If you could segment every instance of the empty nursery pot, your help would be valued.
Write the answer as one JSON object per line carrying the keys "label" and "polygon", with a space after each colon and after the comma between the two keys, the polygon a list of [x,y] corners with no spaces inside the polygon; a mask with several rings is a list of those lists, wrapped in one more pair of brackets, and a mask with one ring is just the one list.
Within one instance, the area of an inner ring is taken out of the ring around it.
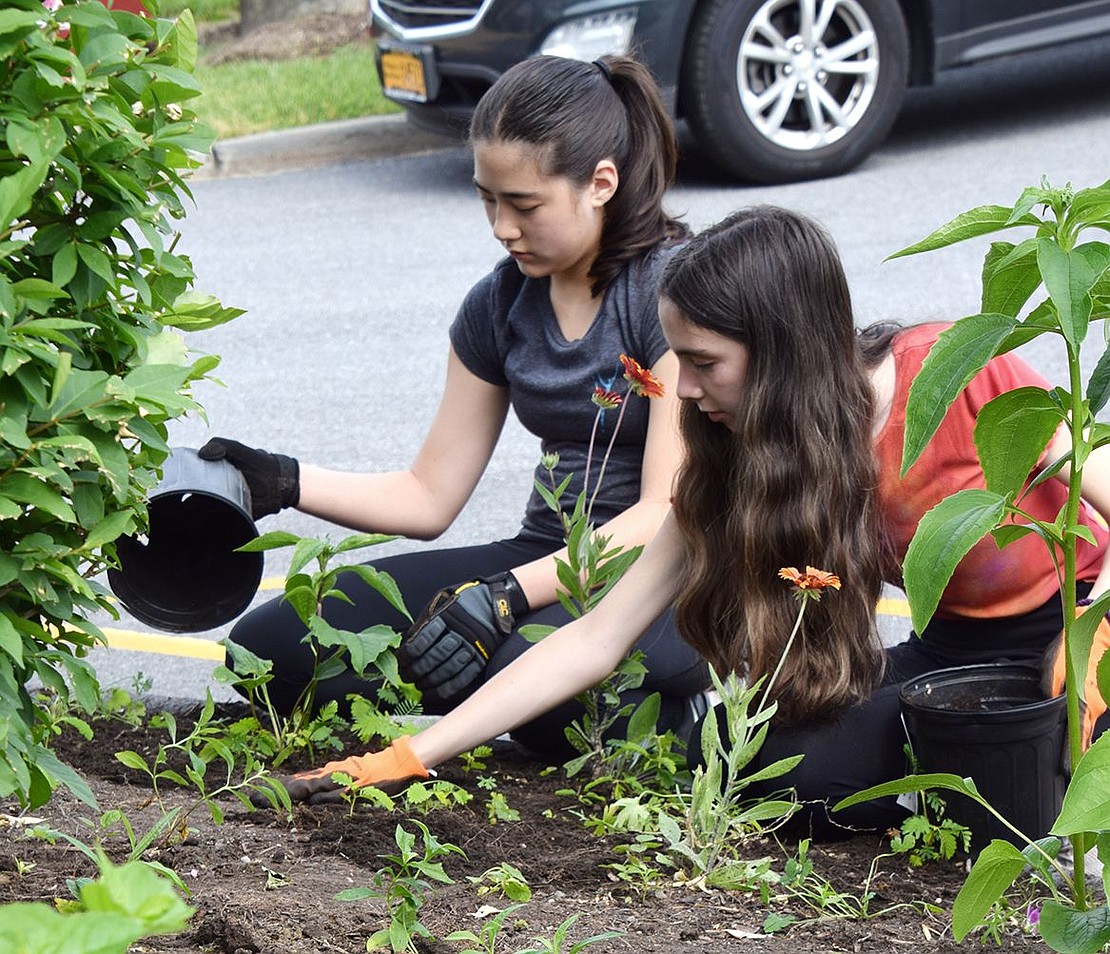
{"label": "empty nursery pot", "polygon": [[149,531],[145,538],[129,537],[116,541],[119,566],[108,571],[108,583],[125,608],[140,621],[169,632],[193,632],[215,628],[234,619],[251,603],[261,581],[264,561],[263,553],[238,553],[234,550],[258,536],[252,517],[250,493],[242,474],[226,460],[210,461],[201,459],[192,448],[173,448],[163,467],[162,480],[149,497]]}
{"label": "empty nursery pot", "polygon": [[[1023,833],[1034,839],[1045,836],[1058,815],[1066,785],[1066,701],[1064,697],[1044,698],[1038,668],[1009,662],[945,668],[905,682],[901,691],[901,713],[921,772],[944,772],[972,778],[982,796]],[[1006,839],[1023,848],[1024,844],[992,815],[967,797],[945,790],[939,793],[948,806],[947,816],[971,828],[971,855],[976,856],[993,839]]]}

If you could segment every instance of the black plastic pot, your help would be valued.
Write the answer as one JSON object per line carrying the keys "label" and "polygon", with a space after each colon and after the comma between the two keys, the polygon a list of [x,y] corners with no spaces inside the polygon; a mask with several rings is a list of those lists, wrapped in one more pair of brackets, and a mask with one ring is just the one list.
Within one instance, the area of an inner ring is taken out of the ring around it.
{"label": "black plastic pot", "polygon": [[205,461],[190,448],[173,448],[163,467],[163,478],[149,498],[149,532],[145,539],[130,537],[116,541],[120,567],[108,571],[109,586],[129,612],[142,622],[170,632],[195,632],[214,628],[233,620],[251,603],[261,581],[264,561],[263,553],[235,553],[238,548],[258,535],[251,514],[250,492],[241,473],[225,460]]}
{"label": "black plastic pot", "polygon": [[[997,663],[942,669],[905,682],[901,691],[902,716],[921,772],[945,772],[972,778],[982,796],[1031,839],[1045,836],[1058,815],[1066,785],[1066,701],[1064,697],[1044,698],[1038,669],[1028,665]],[[963,796],[947,791],[939,793],[948,806],[948,815],[972,830],[971,853],[974,858],[992,839],[1006,839],[1023,848],[1024,844],[985,809]]]}

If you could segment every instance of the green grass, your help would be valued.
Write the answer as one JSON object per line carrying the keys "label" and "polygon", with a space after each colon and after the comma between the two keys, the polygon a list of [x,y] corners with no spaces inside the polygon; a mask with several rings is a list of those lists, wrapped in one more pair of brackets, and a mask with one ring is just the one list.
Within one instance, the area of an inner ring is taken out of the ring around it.
{"label": "green grass", "polygon": [[[399,108],[382,96],[374,62],[373,44],[360,42],[343,47],[326,56],[307,56],[281,60],[243,60],[208,66],[201,61],[195,74],[204,92],[195,108],[201,120],[216,129],[220,139],[335,120],[398,112]],[[188,7],[198,22],[215,22],[238,19],[240,0],[159,0],[159,16],[175,17]]]}
{"label": "green grass", "polygon": [[159,7],[159,16],[171,18],[176,16],[187,8],[191,9],[196,20],[214,21],[237,18],[239,10],[239,0],[161,0]]}
{"label": "green grass", "polygon": [[341,48],[326,57],[302,57],[279,61],[238,61],[215,66],[197,66],[196,76],[204,92],[196,108],[201,120],[214,127],[221,138],[225,138],[334,120],[397,112],[398,108],[382,96],[373,60],[373,45],[357,44]]}

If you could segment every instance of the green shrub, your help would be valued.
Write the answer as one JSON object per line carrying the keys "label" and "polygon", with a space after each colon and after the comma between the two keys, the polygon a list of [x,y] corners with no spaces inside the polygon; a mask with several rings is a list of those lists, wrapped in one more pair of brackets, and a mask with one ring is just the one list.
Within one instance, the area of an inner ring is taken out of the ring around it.
{"label": "green shrub", "polygon": [[25,683],[34,678],[91,711],[99,695],[94,673],[84,656],[102,636],[90,618],[112,604],[96,578],[114,558],[113,541],[146,525],[145,498],[167,453],[167,422],[197,408],[189,389],[218,363],[215,357],[192,358],[179,331],[210,327],[240,314],[190,290],[195,276],[188,259],[174,252],[173,221],[184,216],[183,200],[191,196],[181,176],[199,165],[213,138],[190,109],[199,89],[192,75],[197,45],[193,18],[148,20],[91,2],[67,4],[52,14],[37,0],[6,0],[0,15],[0,319],[0,798],[15,793],[24,803],[42,804],[60,781],[91,801],[78,776],[59,762],[43,744],[47,735]]}

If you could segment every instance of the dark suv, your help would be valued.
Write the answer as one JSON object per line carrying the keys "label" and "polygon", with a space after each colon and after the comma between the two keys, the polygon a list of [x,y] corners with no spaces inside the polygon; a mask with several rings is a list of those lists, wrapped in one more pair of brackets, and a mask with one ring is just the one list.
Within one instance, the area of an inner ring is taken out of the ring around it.
{"label": "dark suv", "polygon": [[839,174],[860,163],[885,137],[896,117],[907,86],[928,84],[943,70],[1007,54],[1110,32],[1110,0],[675,0],[369,0],[372,23],[379,40],[378,67],[386,95],[403,105],[415,124],[440,131],[463,130],[478,98],[507,67],[532,54],[549,53],[589,60],[606,53],[632,51],[652,69],[676,117],[685,118],[703,150],[722,169],[741,178],[771,183]]}

